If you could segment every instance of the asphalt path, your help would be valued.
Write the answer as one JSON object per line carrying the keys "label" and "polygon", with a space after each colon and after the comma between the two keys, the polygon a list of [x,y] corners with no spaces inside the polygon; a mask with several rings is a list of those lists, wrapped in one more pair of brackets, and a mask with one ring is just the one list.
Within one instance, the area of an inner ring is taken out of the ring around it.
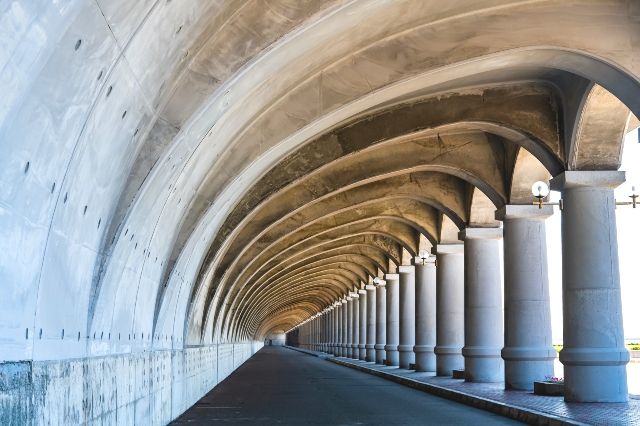
{"label": "asphalt path", "polygon": [[495,414],[444,399],[362,372],[334,364],[322,359],[281,347],[264,347],[231,375],[172,423],[176,425],[188,424],[193,425],[226,424],[255,425],[511,425],[519,423]]}

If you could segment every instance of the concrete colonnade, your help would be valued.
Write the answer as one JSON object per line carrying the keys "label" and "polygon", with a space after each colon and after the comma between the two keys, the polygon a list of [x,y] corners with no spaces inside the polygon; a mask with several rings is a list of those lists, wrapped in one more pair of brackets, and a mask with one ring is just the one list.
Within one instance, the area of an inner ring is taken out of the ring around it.
{"label": "concrete colonnade", "polygon": [[[412,265],[400,265],[397,273],[388,273],[337,301],[316,317],[300,326],[300,345],[363,361],[450,376],[454,370],[464,370],[464,380],[474,382],[504,382],[506,389],[531,390],[534,382],[552,375],[556,353],[551,343],[551,324],[545,220],[554,213],[550,205],[506,205],[495,211],[495,218],[503,223],[503,228],[468,227],[459,232],[460,243],[438,244],[432,248],[433,255],[416,257]],[[564,172],[552,181],[553,187],[561,191],[563,199],[562,218],[564,347],[559,358],[565,366],[566,401],[620,402],[628,399],[625,367],[630,357],[624,346],[616,236],[614,188],[625,180],[622,172],[580,172]],[[503,237],[504,268],[500,262],[500,241]],[[504,273],[504,302],[502,296],[502,273]]]}

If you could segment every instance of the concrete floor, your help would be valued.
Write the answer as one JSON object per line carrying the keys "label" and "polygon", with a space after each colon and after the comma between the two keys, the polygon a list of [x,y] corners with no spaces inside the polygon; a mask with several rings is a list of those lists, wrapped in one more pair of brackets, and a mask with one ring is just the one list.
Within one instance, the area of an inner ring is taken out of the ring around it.
{"label": "concrete floor", "polygon": [[180,417],[173,424],[210,424],[215,422],[258,425],[262,424],[307,425],[389,425],[393,424],[412,425],[496,425],[519,424],[514,421],[496,415],[443,399],[370,375],[333,364],[321,359],[284,348],[266,346]]}

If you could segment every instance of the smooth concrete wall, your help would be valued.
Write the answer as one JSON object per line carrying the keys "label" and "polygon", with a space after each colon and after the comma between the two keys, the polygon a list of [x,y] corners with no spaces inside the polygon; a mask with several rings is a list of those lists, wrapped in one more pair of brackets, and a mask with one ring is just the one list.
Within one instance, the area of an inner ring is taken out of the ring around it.
{"label": "smooth concrete wall", "polygon": [[0,363],[0,425],[72,424],[164,425],[177,417],[228,376],[239,366],[263,346],[262,342],[246,342],[234,344],[219,344],[175,350],[162,350],[110,356],[68,360],[8,362]]}

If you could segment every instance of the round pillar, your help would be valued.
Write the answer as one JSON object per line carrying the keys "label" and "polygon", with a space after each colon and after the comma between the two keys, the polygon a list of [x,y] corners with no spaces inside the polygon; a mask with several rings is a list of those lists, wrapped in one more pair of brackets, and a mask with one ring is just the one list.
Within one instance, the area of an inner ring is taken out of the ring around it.
{"label": "round pillar", "polygon": [[500,241],[502,237],[502,228],[468,228],[460,232],[459,238],[464,241],[464,299],[465,345],[462,350],[465,361],[465,380],[471,382],[495,383],[504,381],[504,365],[501,355],[501,350],[504,345],[504,337],[502,303],[502,286],[500,258]]}
{"label": "round pillar", "polygon": [[359,332],[358,355],[358,359],[362,360],[366,360],[366,351],[367,329],[367,292],[364,288],[358,291],[359,295]]}
{"label": "round pillar", "polygon": [[349,293],[350,296],[347,300],[347,310],[348,314],[347,323],[347,336],[346,353],[345,357],[351,358],[353,354],[353,308],[354,304],[353,300],[352,293]]}
{"label": "round pillar", "polygon": [[436,372],[438,376],[451,376],[453,370],[459,370],[464,368],[464,359],[461,352],[464,340],[464,244],[442,244],[432,248],[436,255],[437,266],[436,271],[436,346],[434,350],[436,357]]}
{"label": "round pillar", "polygon": [[347,301],[343,298],[340,302],[340,327],[339,331],[340,335],[340,346],[337,351],[339,352],[338,356],[346,356],[347,350],[346,346],[347,342]]}
{"label": "round pillar", "polygon": [[504,245],[504,308],[505,346],[502,351],[502,357],[505,362],[505,389],[532,390],[534,381],[543,381],[546,377],[553,376],[554,370],[553,363],[557,353],[552,345],[551,322],[546,241],[545,220],[553,214],[553,206],[507,205],[496,212],[496,219],[503,221]]}
{"label": "round pillar", "polygon": [[352,293],[352,329],[351,350],[350,357],[354,359],[358,359],[359,355],[359,334],[360,330],[359,325],[360,320],[359,309],[359,293]]}
{"label": "round pillar", "polygon": [[366,285],[367,316],[366,325],[367,326],[366,335],[366,355],[365,360],[368,362],[375,362],[376,325],[376,290],[374,285]]}
{"label": "round pillar", "polygon": [[431,256],[425,260],[416,259],[415,272],[416,298],[415,302],[416,328],[415,344],[414,349],[416,360],[416,371],[424,372],[429,371],[436,371],[436,358],[434,350],[436,343],[436,273],[435,256]]}
{"label": "round pillar", "polygon": [[331,314],[331,326],[332,328],[330,344],[330,353],[337,357],[338,326],[338,321],[339,309],[338,311],[339,303],[335,302],[332,309]]}
{"label": "round pillar", "polygon": [[415,343],[415,268],[411,265],[402,265],[399,268],[399,341],[398,349],[399,355],[399,367],[407,369],[412,368],[415,363],[415,354],[413,350]]}
{"label": "round pillar", "polygon": [[386,356],[385,348],[386,342],[386,282],[383,281],[377,284],[375,292],[376,292],[376,337],[374,349],[375,349],[375,360],[376,364],[385,364]]}
{"label": "round pillar", "polygon": [[386,284],[386,334],[385,355],[386,365],[391,366],[399,366],[399,354],[398,350],[399,338],[399,274],[385,274]]}
{"label": "round pillar", "polygon": [[565,400],[575,402],[626,402],[628,398],[626,366],[630,358],[624,344],[615,209],[614,188],[625,182],[624,172],[599,171],[568,171],[552,179],[551,188],[562,191],[563,311],[564,339],[560,360],[564,365],[565,383]]}

